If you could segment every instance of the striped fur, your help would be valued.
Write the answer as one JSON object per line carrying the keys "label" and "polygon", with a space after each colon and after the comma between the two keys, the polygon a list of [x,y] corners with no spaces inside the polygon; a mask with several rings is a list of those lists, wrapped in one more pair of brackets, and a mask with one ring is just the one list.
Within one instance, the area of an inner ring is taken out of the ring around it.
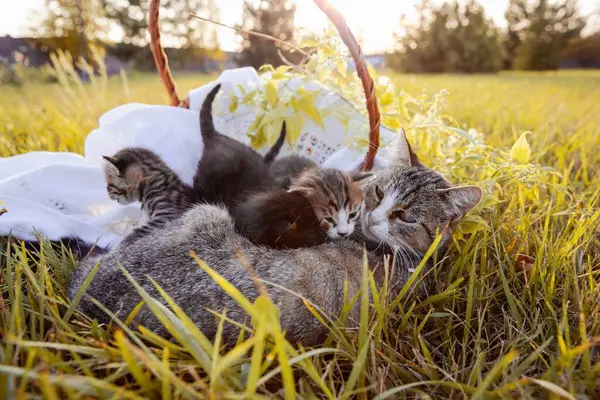
{"label": "striped fur", "polygon": [[360,215],[360,211],[364,198],[360,181],[373,175],[368,173],[364,173],[351,176],[339,170],[333,169],[327,169],[311,168],[302,173],[298,178],[292,181],[288,193],[300,193],[305,196],[311,205],[321,228],[330,239],[337,239],[351,234]]}
{"label": "striped fur", "polygon": [[194,203],[194,196],[193,189],[184,183],[160,157],[150,150],[139,148],[127,148],[120,151],[112,157],[104,156],[105,162],[104,170],[108,193],[110,198],[122,204],[129,204],[136,201],[141,202],[143,210],[147,216],[148,222],[134,231],[133,237],[139,237],[158,226],[162,226],[167,222],[178,217]]}

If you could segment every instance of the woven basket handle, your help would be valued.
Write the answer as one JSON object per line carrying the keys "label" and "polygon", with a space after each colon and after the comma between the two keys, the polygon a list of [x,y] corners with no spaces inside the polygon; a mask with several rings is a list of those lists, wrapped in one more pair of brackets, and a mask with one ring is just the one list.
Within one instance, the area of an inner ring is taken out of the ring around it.
{"label": "woven basket handle", "polygon": [[[366,104],[369,117],[369,147],[361,170],[368,171],[372,169],[375,156],[379,148],[380,114],[375,93],[374,83],[366,67],[365,58],[360,46],[339,11],[332,7],[328,0],[313,0],[318,7],[327,15],[336,28],[343,42],[348,48],[356,66],[356,71],[362,83],[366,99]],[[181,100],[177,93],[175,82],[169,67],[166,54],[161,44],[158,20],[159,16],[160,0],[150,0],[148,26],[151,40],[150,44],[159,76],[168,93],[171,105],[180,107],[189,108],[189,99]]]}

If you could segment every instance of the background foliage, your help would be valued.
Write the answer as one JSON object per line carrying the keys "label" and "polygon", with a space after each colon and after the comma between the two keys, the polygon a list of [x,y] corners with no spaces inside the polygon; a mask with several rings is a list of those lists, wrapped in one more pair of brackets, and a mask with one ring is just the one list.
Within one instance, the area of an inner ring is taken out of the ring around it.
{"label": "background foliage", "polygon": [[406,24],[402,35],[397,37],[398,48],[395,53],[388,55],[388,61],[391,67],[408,72],[438,73],[443,72],[455,73],[496,72],[502,68],[503,58],[503,50],[500,31],[486,15],[481,5],[474,1],[469,1],[465,4],[461,4],[457,1],[443,3],[439,5],[434,5],[429,1],[425,0],[417,7],[418,19],[414,24]]}
{"label": "background foliage", "polygon": [[580,14],[578,0],[555,1],[551,0],[510,0],[505,12],[506,30],[499,29],[491,19],[487,18],[481,5],[476,0],[469,0],[464,4],[457,1],[438,3],[428,0],[422,0],[416,8],[418,17],[415,23],[409,24],[405,21],[400,22],[401,32],[397,35],[397,48],[387,55],[389,67],[406,72],[445,72],[452,73],[495,72],[501,69],[530,70],[555,70],[564,62],[566,66],[599,67],[589,59],[597,59],[592,45],[594,34],[581,38],[582,32],[590,18]]}
{"label": "background foliage", "polygon": [[514,69],[525,70],[538,70],[557,69],[560,63],[562,50],[566,48],[570,40],[578,37],[586,24],[586,19],[578,14],[578,0],[551,1],[547,0],[510,0],[506,13],[506,17],[508,24],[508,34],[507,49],[510,55],[511,64]]}

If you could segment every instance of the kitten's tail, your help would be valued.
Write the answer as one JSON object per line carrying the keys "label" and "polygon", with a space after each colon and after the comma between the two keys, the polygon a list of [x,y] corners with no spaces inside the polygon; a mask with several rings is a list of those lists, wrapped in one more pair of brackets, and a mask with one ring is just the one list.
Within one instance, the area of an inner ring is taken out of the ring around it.
{"label": "kitten's tail", "polygon": [[285,141],[286,135],[287,134],[286,123],[287,122],[283,121],[282,128],[279,136],[276,142],[264,157],[263,160],[265,164],[270,164],[276,158],[280,151]]}
{"label": "kitten's tail", "polygon": [[217,136],[218,134],[214,127],[212,111],[212,106],[216,96],[219,91],[221,87],[221,84],[217,84],[207,95],[205,99],[202,104],[200,112],[200,126],[202,137],[205,142]]}

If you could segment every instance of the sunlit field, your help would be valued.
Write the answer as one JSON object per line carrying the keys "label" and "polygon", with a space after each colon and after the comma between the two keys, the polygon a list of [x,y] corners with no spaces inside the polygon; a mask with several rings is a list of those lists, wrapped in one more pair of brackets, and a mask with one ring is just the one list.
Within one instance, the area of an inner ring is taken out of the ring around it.
{"label": "sunlit field", "polygon": [[[600,116],[600,72],[572,71],[545,73],[504,73],[497,75],[392,76],[397,91],[432,99],[446,89],[445,121],[467,133],[473,127],[486,142],[480,157],[451,155],[457,164],[443,164],[439,137],[427,139],[427,131],[410,133],[413,147],[431,167],[452,175],[452,181],[475,183],[484,178],[490,185],[489,200],[478,214],[480,224],[462,230],[448,254],[429,275],[433,287],[425,297],[413,289],[423,277],[416,274],[396,299],[378,295],[361,297],[361,328],[357,331],[342,331],[335,325],[323,349],[295,349],[288,345],[272,348],[268,343],[264,355],[257,343],[265,343],[266,335],[242,343],[231,351],[216,348],[174,308],[172,327],[184,338],[170,343],[143,329],[124,324],[100,325],[76,313],[66,297],[65,285],[75,265],[70,255],[47,249],[38,262],[22,248],[12,257],[0,256],[0,364],[0,399],[36,394],[48,398],[261,398],[476,398],[483,399],[506,398],[600,398]],[[26,84],[19,88],[0,85],[0,157],[38,150],[83,152],[83,141],[105,111],[128,102],[167,104],[166,94],[157,76],[132,73],[84,85]],[[176,75],[179,94],[212,80],[212,76]],[[525,132],[530,152],[512,144]],[[493,163],[495,172],[485,171]]]}

